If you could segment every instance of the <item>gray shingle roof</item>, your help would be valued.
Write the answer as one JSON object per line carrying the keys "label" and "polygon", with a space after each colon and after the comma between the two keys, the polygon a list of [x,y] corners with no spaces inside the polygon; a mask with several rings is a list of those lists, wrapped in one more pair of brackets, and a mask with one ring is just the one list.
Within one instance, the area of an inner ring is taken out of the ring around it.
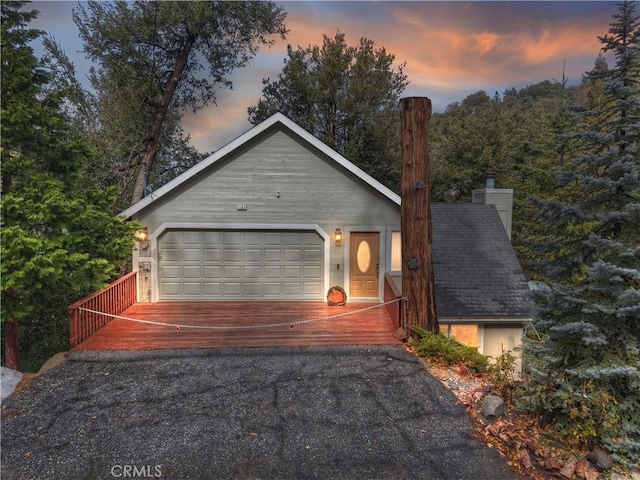
{"label": "gray shingle roof", "polygon": [[511,243],[505,231],[496,208],[492,205],[447,203],[433,203],[432,208],[433,240],[432,252],[433,256],[438,317],[442,319],[452,318],[469,319],[523,319],[532,317],[534,307],[527,281]]}

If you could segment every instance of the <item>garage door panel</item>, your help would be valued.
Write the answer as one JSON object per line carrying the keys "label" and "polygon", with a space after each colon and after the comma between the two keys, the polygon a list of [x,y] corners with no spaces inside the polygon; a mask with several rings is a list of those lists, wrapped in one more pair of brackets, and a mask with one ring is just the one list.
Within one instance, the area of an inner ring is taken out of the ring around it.
{"label": "garage door panel", "polygon": [[185,279],[198,279],[198,280],[202,278],[202,270],[200,266],[194,266],[186,265],[188,266],[183,266],[182,271],[182,277]]}
{"label": "garage door panel", "polygon": [[162,250],[161,261],[168,262],[179,262],[181,258],[181,249],[177,247],[173,248],[167,247]]}
{"label": "garage door panel", "polygon": [[284,245],[300,245],[304,242],[302,242],[303,237],[301,233],[297,232],[286,232],[283,234],[284,238],[284,242],[283,240]]}
{"label": "garage door panel", "polygon": [[302,251],[301,249],[291,248],[285,248],[283,254],[284,252],[284,261],[287,262],[301,262],[303,258],[302,255]]}
{"label": "garage door panel", "polygon": [[206,231],[202,233],[203,237],[203,243],[204,247],[209,246],[221,247],[223,244],[223,232],[213,231]]}
{"label": "garage door panel", "polygon": [[322,278],[321,277],[322,270],[320,266],[313,266],[305,265],[303,268],[303,278],[306,279],[314,279],[318,280]]}
{"label": "garage door panel", "polygon": [[218,262],[222,261],[223,256],[222,255],[222,248],[203,248],[203,254],[202,259],[206,262]]}
{"label": "garage door panel", "polygon": [[194,296],[198,297],[201,296],[201,285],[202,285],[200,281],[196,282],[183,282],[183,294],[186,296]]}
{"label": "garage door panel", "polygon": [[321,295],[323,292],[322,284],[319,282],[309,282],[305,281],[303,284],[303,293],[309,295]]}
{"label": "garage door panel", "polygon": [[224,266],[223,269],[223,278],[226,279],[234,280],[238,280],[242,278],[242,267],[238,265],[234,266]]}
{"label": "garage door panel", "polygon": [[288,265],[284,267],[284,278],[286,279],[290,279],[294,278],[298,279],[301,277],[302,273],[302,267],[298,265],[292,266]]}
{"label": "garage door panel", "polygon": [[282,244],[282,233],[280,232],[265,232],[264,235],[264,245],[269,246],[281,246]]}
{"label": "garage door panel", "polygon": [[182,260],[185,262],[201,262],[202,258],[202,250],[199,248],[184,248],[182,251]]}
{"label": "garage door panel", "polygon": [[263,296],[263,286],[262,282],[249,282],[245,281],[244,286],[243,295],[251,297],[259,298]]}
{"label": "garage door panel", "polygon": [[162,236],[159,242],[160,266],[160,298],[169,300],[192,299],[257,299],[261,298],[280,299],[322,299],[324,292],[324,239],[314,232],[270,231],[169,231]]}
{"label": "garage door panel", "polygon": [[223,238],[223,242],[224,246],[238,246],[242,244],[243,232],[224,232]]}
{"label": "garage door panel", "polygon": [[279,263],[282,261],[283,257],[282,249],[280,248],[276,249],[271,247],[269,247],[264,249],[264,261],[267,262],[275,262]]}
{"label": "garage door panel", "polygon": [[244,232],[244,245],[251,246],[262,246],[264,234],[261,232]]}
{"label": "garage door panel", "polygon": [[213,279],[218,279],[222,277],[222,267],[219,265],[205,265],[203,268],[203,277],[205,281]]}
{"label": "garage door panel", "polygon": [[163,269],[163,273],[164,273],[163,277],[168,281],[172,279],[179,280],[181,275],[181,269],[179,265],[165,265]]}
{"label": "garage door panel", "polygon": [[322,259],[323,253],[319,248],[305,248],[304,251],[303,256],[303,260],[306,262],[315,262],[320,263],[321,259]]}
{"label": "garage door panel", "polygon": [[284,294],[293,296],[302,294],[301,282],[284,282],[283,284],[284,290]]}
{"label": "garage door panel", "polygon": [[166,297],[179,297],[181,294],[181,283],[177,282],[168,282],[168,281],[163,283],[163,292]]}
{"label": "garage door panel", "polygon": [[169,246],[173,245],[179,247],[182,243],[182,232],[172,231],[167,231],[163,236],[162,241],[164,245]]}
{"label": "garage door panel", "polygon": [[182,245],[194,245],[199,246],[202,242],[202,232],[198,232],[184,231],[182,238]]}
{"label": "garage door panel", "polygon": [[240,263],[242,260],[242,249],[238,248],[230,248],[225,246],[223,253],[223,262],[233,262]]}
{"label": "garage door panel", "polygon": [[282,296],[283,292],[282,283],[280,282],[275,283],[265,282],[264,285],[264,290],[263,292],[265,296],[269,296],[278,297]]}
{"label": "garage door panel", "polygon": [[263,259],[263,253],[262,249],[246,248],[242,259],[244,263],[251,262],[261,263]]}
{"label": "garage door panel", "polygon": [[264,268],[264,278],[267,279],[278,279],[282,278],[282,267],[280,266],[266,265]]}
{"label": "garage door panel", "polygon": [[203,285],[203,294],[206,296],[214,296],[218,297],[222,295],[222,283],[212,283],[204,282]]}
{"label": "garage door panel", "polygon": [[223,285],[223,296],[238,297],[242,295],[242,284],[239,282],[224,281],[226,282]]}
{"label": "garage door panel", "polygon": [[263,276],[262,273],[262,267],[260,266],[244,266],[243,269],[243,278],[246,280],[256,279],[257,280],[261,280]]}

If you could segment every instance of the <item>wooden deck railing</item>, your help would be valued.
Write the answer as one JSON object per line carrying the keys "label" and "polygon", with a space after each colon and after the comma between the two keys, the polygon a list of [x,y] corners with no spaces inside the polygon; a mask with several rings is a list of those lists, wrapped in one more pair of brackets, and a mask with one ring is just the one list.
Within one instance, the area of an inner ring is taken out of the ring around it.
{"label": "wooden deck railing", "polygon": [[68,307],[70,323],[70,347],[73,348],[86,339],[112,320],[110,316],[89,312],[82,309],[91,310],[117,316],[135,303],[137,299],[137,272],[132,272],[115,281],[104,289],[94,293],[73,304]]}
{"label": "wooden deck railing", "polygon": [[388,311],[396,327],[400,327],[403,326],[402,321],[403,302],[399,300],[402,296],[402,294],[396,285],[393,279],[389,273],[385,273],[384,278],[384,302],[390,302],[393,300],[398,300],[398,301],[386,304]]}

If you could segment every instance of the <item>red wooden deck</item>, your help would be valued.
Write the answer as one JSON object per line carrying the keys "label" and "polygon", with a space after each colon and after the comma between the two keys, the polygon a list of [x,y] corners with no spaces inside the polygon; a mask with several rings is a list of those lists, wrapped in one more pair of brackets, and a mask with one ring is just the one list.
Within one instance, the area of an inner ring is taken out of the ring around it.
{"label": "red wooden deck", "polygon": [[[183,325],[179,329],[174,326],[156,325],[115,318],[72,350],[132,350],[188,348],[255,347],[286,346],[396,344],[400,343],[393,335],[395,327],[385,306],[371,303],[349,303],[343,306],[329,306],[323,302],[194,302],[138,303],[125,310],[120,316],[152,322]],[[304,322],[315,318],[324,318],[318,321]],[[336,319],[324,317],[339,315]],[[219,328],[226,325],[233,328]]]}

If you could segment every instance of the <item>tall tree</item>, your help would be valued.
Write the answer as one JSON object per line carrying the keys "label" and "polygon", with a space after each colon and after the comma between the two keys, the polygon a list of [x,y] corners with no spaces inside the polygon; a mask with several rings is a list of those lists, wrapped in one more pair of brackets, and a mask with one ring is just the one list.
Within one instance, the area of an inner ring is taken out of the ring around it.
{"label": "tall tree", "polygon": [[109,2],[89,1],[86,9],[80,5],[74,15],[88,57],[100,65],[92,71],[91,82],[103,101],[112,107],[111,96],[117,98],[116,106],[125,111],[108,117],[120,123],[122,127],[136,134],[127,147],[125,168],[135,168],[137,172],[130,203],[138,202],[145,195],[149,178],[166,140],[176,129],[167,126],[188,107],[195,111],[216,101],[216,90],[219,86],[232,87],[227,77],[234,69],[244,66],[256,55],[260,46],[273,44],[268,35],[285,36],[285,12],[272,2],[242,1],[163,2],[159,1]]}
{"label": "tall tree", "polygon": [[581,142],[581,152],[558,178],[559,183],[568,189],[566,198],[541,202],[541,219],[554,232],[545,246],[556,251],[547,269],[547,276],[554,281],[552,288],[541,296],[535,326],[544,341],[527,343],[527,351],[533,355],[532,380],[543,393],[538,397],[553,422],[593,442],[603,442],[621,461],[631,464],[640,462],[640,150],[640,27],[632,2],[620,3],[608,34],[600,38],[603,53],[612,53],[616,64],[609,70],[601,65],[587,74],[586,82],[598,82],[597,95],[593,95],[586,116],[586,128],[572,135]]}
{"label": "tall tree", "polygon": [[556,194],[558,188],[553,175],[566,163],[565,158],[576,150],[576,140],[568,140],[563,136],[576,127],[578,121],[577,106],[580,101],[577,88],[567,88],[565,78],[561,82],[543,81],[518,90],[508,88],[500,98],[497,94],[490,98],[483,90],[470,95],[460,102],[449,105],[444,113],[434,113],[430,127],[430,147],[432,155],[433,193],[434,201],[470,201],[472,190],[484,187],[486,174],[495,173],[498,188],[510,188],[514,190],[514,199],[512,240],[521,262],[529,278],[542,278],[534,263],[541,257],[528,245],[530,240],[543,234],[546,227],[540,225],[536,208],[531,204],[530,197]]}
{"label": "tall tree", "polygon": [[321,46],[294,49],[289,45],[284,67],[277,80],[263,79],[263,98],[248,110],[250,123],[257,124],[278,111],[282,113],[377,179],[398,191],[400,167],[398,101],[408,82],[403,70],[404,64],[394,67],[395,57],[383,48],[377,49],[373,40],[361,38],[358,46],[349,46],[343,33],[337,32],[333,40],[325,35]]}
{"label": "tall tree", "polygon": [[51,73],[38,62],[29,43],[43,33],[26,27],[38,12],[21,10],[26,2],[2,2],[1,138],[2,182],[1,213],[2,217],[1,310],[5,343],[5,364],[11,368],[19,368],[19,346],[34,347],[36,335],[43,341],[37,347],[43,356],[68,348],[66,305],[101,286],[118,275],[121,262],[129,256],[133,243],[132,226],[123,223],[109,213],[115,192],[111,190],[90,190],[79,188],[78,181],[81,165],[90,157],[90,151],[78,138],[63,111],[64,93],[52,88]]}

